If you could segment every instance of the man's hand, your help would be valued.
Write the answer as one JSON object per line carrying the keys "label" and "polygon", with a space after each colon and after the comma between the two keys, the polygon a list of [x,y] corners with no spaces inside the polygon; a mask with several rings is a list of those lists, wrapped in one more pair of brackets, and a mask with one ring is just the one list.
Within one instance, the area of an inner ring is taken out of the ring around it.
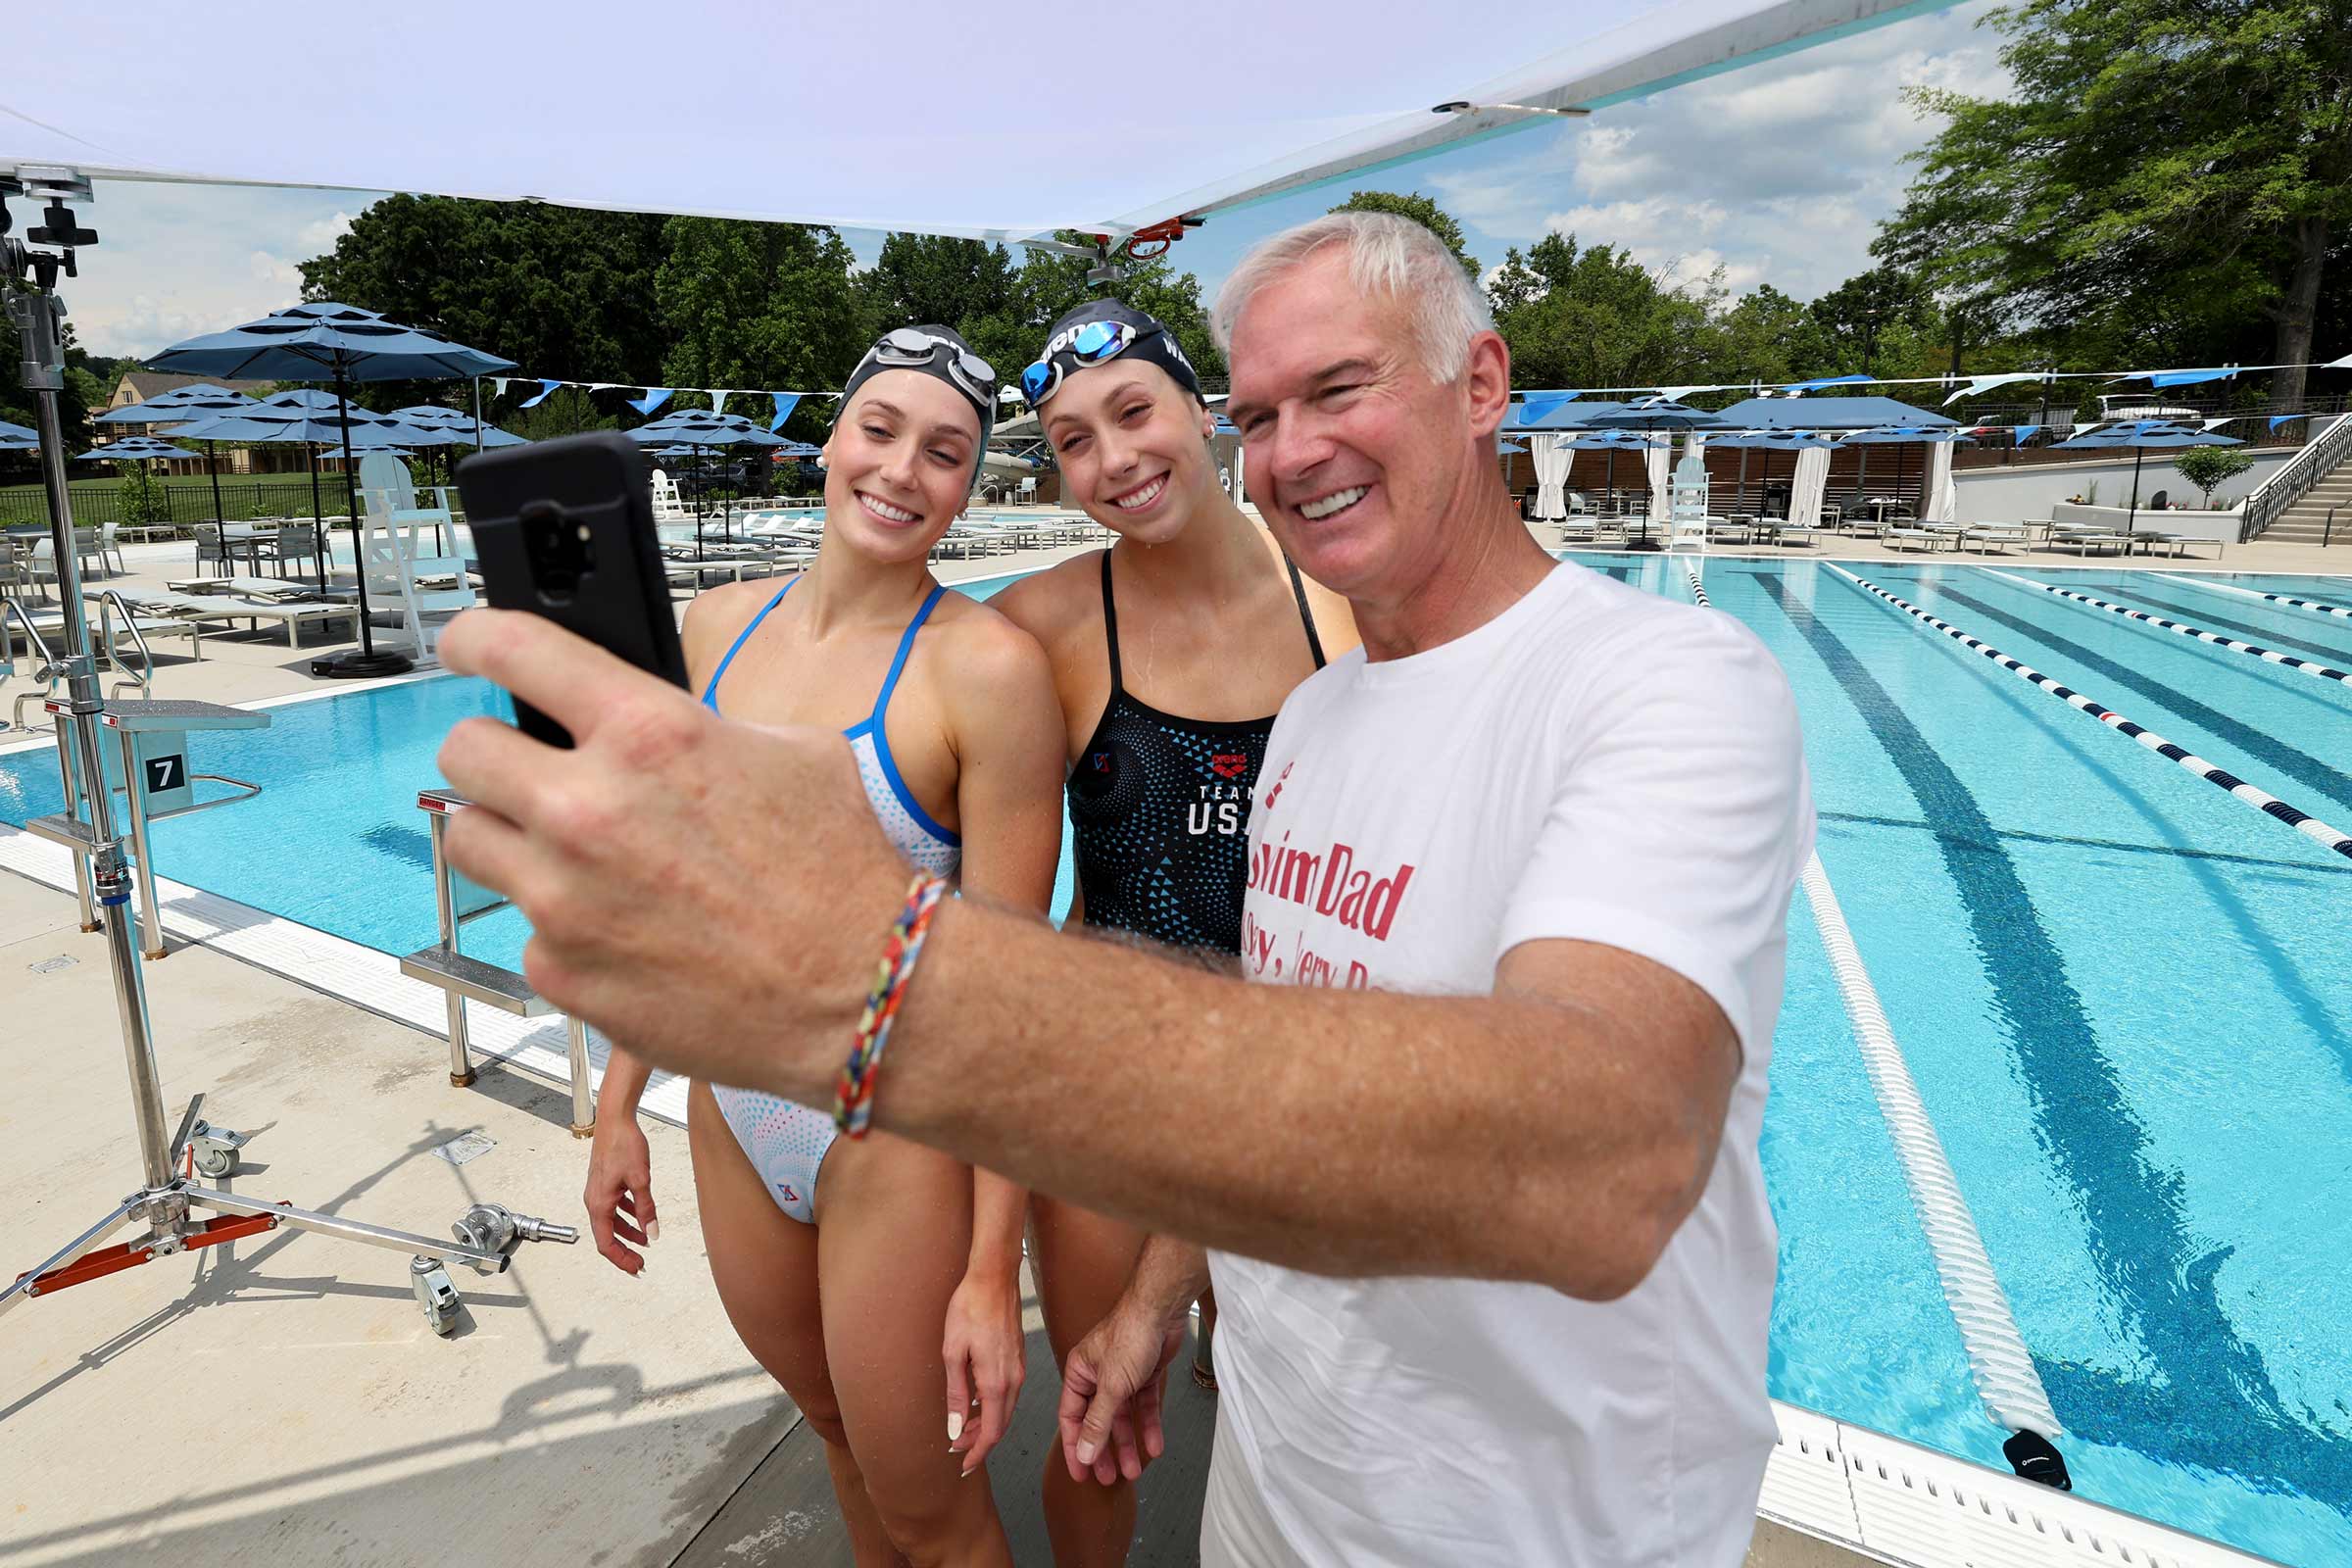
{"label": "man's hand", "polygon": [[1128,1297],[1073,1348],[1066,1358],[1058,1420],[1065,1460],[1073,1480],[1083,1482],[1090,1473],[1102,1485],[1140,1478],[1145,1466],[1165,1450],[1162,1417],[1167,1367],[1180,1348],[1185,1329],[1182,1315],[1172,1320]]}
{"label": "man's hand", "polygon": [[471,718],[452,730],[438,760],[453,789],[474,804],[450,821],[447,850],[458,870],[512,899],[533,925],[523,972],[539,994],[664,1068],[822,1103],[829,1094],[906,873],[875,822],[848,748],[838,733],[802,727],[764,728],[724,721],[681,692],[531,613],[475,610],[453,620],[439,644],[448,668],[484,677],[550,714],[574,736],[574,751],[551,749],[493,719]]}

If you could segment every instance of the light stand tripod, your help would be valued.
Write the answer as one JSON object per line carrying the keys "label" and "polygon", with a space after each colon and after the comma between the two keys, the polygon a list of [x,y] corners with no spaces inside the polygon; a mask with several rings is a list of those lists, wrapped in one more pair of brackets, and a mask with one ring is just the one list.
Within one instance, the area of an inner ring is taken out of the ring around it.
{"label": "light stand tripod", "polygon": [[[460,1299],[444,1265],[455,1261],[485,1275],[503,1272],[522,1241],[577,1242],[577,1230],[484,1203],[473,1204],[453,1228],[455,1245],[194,1184],[195,1169],[220,1177],[234,1169],[240,1137],[198,1121],[199,1095],[169,1138],[131,909],[131,883],[98,734],[107,713],[84,617],[58,404],[63,381],[63,306],[55,291],[57,277],[76,275],[74,252],[97,243],[97,233],[78,227],[68,202],[91,199],[89,181],[70,171],[26,168],[0,174],[0,285],[23,347],[24,384],[34,393],[62,612],[61,652],[35,678],[65,680],[68,695],[45,704],[56,725],[67,787],[66,833],[87,874],[107,941],[141,1153],[141,1188],[73,1242],[0,1291],[0,1316],[29,1299],[162,1257],[286,1226],[411,1253],[411,1284],[435,1333],[453,1331]],[[42,223],[12,239],[6,201],[21,195],[45,204]],[[101,1248],[110,1236],[128,1226],[144,1226],[145,1236]]]}

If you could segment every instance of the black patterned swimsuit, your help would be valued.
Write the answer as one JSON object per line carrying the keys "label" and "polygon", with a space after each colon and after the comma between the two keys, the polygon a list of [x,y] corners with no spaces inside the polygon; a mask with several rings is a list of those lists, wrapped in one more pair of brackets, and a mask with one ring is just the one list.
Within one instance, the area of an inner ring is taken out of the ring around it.
{"label": "black patterned swimsuit", "polygon": [[[1171,946],[1239,952],[1251,800],[1274,717],[1217,722],[1171,715],[1143,703],[1123,689],[1109,550],[1102,557],[1102,588],[1112,683],[1103,714],[1072,769],[1066,788],[1086,925],[1135,933]],[[1326,662],[1298,571],[1286,562],[1314,665]]]}

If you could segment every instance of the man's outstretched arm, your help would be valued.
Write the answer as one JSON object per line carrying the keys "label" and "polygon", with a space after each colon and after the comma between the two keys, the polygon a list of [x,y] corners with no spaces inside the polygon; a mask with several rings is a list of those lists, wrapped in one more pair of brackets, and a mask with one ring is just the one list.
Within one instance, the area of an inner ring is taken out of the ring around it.
{"label": "man's outstretched arm", "polygon": [[[1732,1027],[1709,994],[1663,965],[1596,942],[1526,941],[1503,956],[1494,998],[1422,998],[1243,985],[1130,950],[1059,936],[1037,918],[958,902],[940,912],[878,1077],[876,1123],[1039,1188],[1172,1235],[1303,1268],[1343,1274],[1445,1274],[1536,1281],[1597,1299],[1637,1285],[1705,1186],[1740,1055]],[[489,719],[460,725],[441,756],[454,787],[481,806],[454,822],[450,853],[464,871],[514,898],[536,928],[524,963],[535,990],[662,1065],[826,1105],[906,870],[877,830],[845,743],[831,732],[736,725],[535,617],[475,612],[452,625],[441,646],[451,667],[483,674],[564,722],[578,745],[559,753]]]}

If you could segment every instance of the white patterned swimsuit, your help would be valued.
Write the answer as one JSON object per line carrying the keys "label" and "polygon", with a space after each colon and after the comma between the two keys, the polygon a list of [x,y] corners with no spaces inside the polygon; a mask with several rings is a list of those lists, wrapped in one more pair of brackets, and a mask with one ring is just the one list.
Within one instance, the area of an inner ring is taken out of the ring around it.
{"label": "white patterned swimsuit", "polygon": [[[821,1164],[837,1134],[831,1114],[766,1093],[713,1084],[712,1094],[730,1129],[785,1215],[812,1225],[815,1188]],[[905,631],[869,716],[846,731],[871,807],[887,837],[913,867],[937,875],[954,876],[960,861],[960,837],[936,823],[908,792],[890,753],[885,721],[888,706],[917,634],[947,590],[936,585]],[[718,685],[736,654],[792,588],[788,581],[736,638],[708,684],[702,701],[716,713]]]}

